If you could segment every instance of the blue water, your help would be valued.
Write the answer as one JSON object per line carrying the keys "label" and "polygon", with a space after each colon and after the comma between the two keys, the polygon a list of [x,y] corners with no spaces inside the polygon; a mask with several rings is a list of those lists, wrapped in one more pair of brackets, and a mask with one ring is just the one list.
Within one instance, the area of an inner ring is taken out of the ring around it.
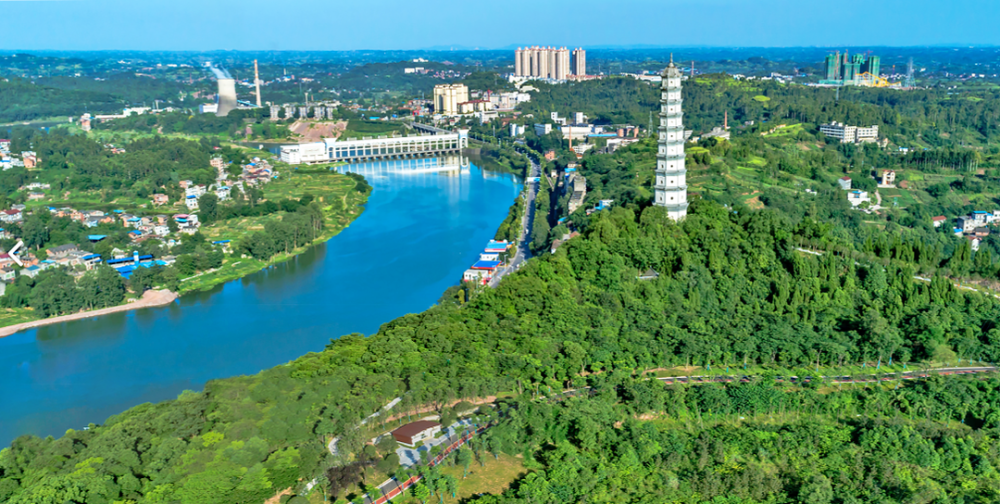
{"label": "blue water", "polygon": [[254,373],[322,348],[329,340],[351,332],[375,333],[380,325],[404,314],[422,311],[435,303],[447,287],[455,285],[502,221],[521,187],[515,177],[484,172],[474,165],[459,170],[435,171],[435,162],[409,160],[343,167],[364,174],[374,189],[363,214],[339,235],[290,261],[205,292],[185,296],[170,306],[132,311],[44,327],[0,339],[0,447],[20,434],[61,435],[67,428],[81,428],[136,405],[173,398],[186,389],[199,390],[209,379]]}

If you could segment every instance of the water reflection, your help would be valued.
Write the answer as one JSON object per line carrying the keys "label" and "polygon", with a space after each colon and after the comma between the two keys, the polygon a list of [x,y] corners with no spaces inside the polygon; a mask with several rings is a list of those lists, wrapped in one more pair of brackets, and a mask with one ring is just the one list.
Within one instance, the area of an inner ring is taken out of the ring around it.
{"label": "water reflection", "polygon": [[489,178],[465,159],[444,157],[415,164],[407,160],[360,164],[339,168],[364,174],[375,189],[361,217],[331,241],[311,249],[291,261],[207,291],[186,295],[172,305],[53,325],[0,339],[0,443],[23,433],[59,435],[68,428],[80,428],[143,402],[170,399],[185,389],[200,389],[208,379],[256,372],[321,348],[332,338],[353,332],[372,333],[383,323],[407,313],[422,311],[435,302],[447,287],[455,284],[499,226],[520,187],[512,176]]}

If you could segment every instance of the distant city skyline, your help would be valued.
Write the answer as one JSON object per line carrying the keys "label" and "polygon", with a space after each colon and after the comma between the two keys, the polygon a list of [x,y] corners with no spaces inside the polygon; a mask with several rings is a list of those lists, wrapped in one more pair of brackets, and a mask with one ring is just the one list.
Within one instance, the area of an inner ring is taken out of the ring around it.
{"label": "distant city skyline", "polygon": [[[103,0],[43,1],[1,0],[6,24],[0,50],[410,50],[459,48],[508,49],[529,44],[592,48],[606,46],[830,47],[859,46],[1000,45],[1000,34],[993,25],[1000,16],[1000,2],[957,0],[945,4],[923,0],[847,0],[837,3],[785,0],[628,0],[621,2],[589,0],[533,2],[513,0],[504,3],[504,9],[473,17],[452,3],[434,0],[417,3],[400,0],[385,0],[376,4],[319,0],[300,0],[292,5],[260,0],[164,1]],[[503,17],[503,12],[525,13],[515,19]]]}

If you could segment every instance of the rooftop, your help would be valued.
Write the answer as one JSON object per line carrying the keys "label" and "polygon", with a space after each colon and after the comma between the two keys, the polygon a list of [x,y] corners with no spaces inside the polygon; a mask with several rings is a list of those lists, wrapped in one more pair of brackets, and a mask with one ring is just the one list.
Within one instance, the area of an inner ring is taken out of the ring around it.
{"label": "rooftop", "polygon": [[478,261],[472,265],[471,269],[477,269],[490,270],[494,269],[501,264],[499,261]]}
{"label": "rooftop", "polygon": [[402,436],[411,437],[428,429],[441,426],[441,424],[437,422],[426,420],[420,420],[402,426],[392,431],[393,435],[398,434]]}

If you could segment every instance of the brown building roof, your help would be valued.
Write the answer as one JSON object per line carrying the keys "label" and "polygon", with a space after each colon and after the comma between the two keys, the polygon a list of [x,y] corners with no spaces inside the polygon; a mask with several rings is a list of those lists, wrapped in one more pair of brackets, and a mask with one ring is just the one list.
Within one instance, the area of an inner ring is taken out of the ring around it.
{"label": "brown building roof", "polygon": [[442,425],[437,422],[425,420],[413,422],[402,426],[392,432],[392,434],[397,440],[402,437],[409,439],[421,432]]}

